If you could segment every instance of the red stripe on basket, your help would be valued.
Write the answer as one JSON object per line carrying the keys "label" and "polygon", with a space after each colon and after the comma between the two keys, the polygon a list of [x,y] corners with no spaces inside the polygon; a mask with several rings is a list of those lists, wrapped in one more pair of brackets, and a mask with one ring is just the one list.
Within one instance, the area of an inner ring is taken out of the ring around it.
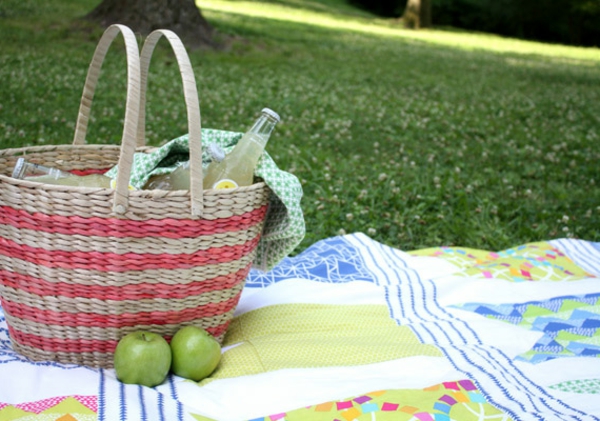
{"label": "red stripe on basket", "polygon": [[179,299],[203,294],[208,292],[226,290],[232,288],[244,280],[247,275],[252,263],[235,272],[228,274],[185,284],[147,283],[129,284],[118,286],[108,284],[104,285],[84,285],[61,282],[51,282],[35,277],[4,270],[0,270],[0,285],[39,296],[47,296],[71,298],[80,298],[118,301],[161,298],[162,299]]}
{"label": "red stripe on basket", "polygon": [[118,328],[142,325],[156,325],[179,324],[203,318],[208,318],[222,315],[235,309],[240,298],[241,292],[223,302],[211,302],[201,305],[180,310],[158,311],[152,311],[104,315],[100,314],[83,312],[73,313],[38,308],[5,299],[3,303],[3,310],[12,317],[35,322],[50,326],[68,326],[82,328],[98,327],[103,328]]}
{"label": "red stripe on basket", "polygon": [[76,170],[78,169],[70,170],[69,172],[76,175],[83,176],[93,174],[103,174],[110,170],[110,168],[105,168],[107,169],[92,169]]}
{"label": "red stripe on basket", "polygon": [[[49,352],[63,352],[72,354],[92,352],[107,353],[113,353],[118,342],[117,340],[78,339],[50,338],[23,332],[13,328],[9,324],[8,328],[11,339],[22,345],[31,347]],[[230,320],[220,325],[213,327],[207,327],[204,329],[214,336],[217,337],[225,333],[230,323]],[[170,336],[164,338],[170,341]]]}
{"label": "red stripe on basket", "polygon": [[120,254],[96,251],[92,252],[49,250],[22,245],[5,238],[0,238],[0,254],[8,257],[22,260],[50,268],[94,270],[104,272],[123,272],[133,270],[168,269],[186,269],[206,265],[224,263],[240,259],[250,253],[258,245],[260,234],[242,244],[231,246],[215,247],[190,253],[171,254],[129,253]]}
{"label": "red stripe on basket", "polygon": [[213,220],[172,219],[172,218],[136,221],[126,219],[70,216],[48,215],[40,213],[31,214],[23,210],[14,209],[8,206],[0,206],[0,224],[6,224],[19,229],[27,229],[58,234],[124,238],[129,237],[141,238],[145,237],[188,238],[219,233],[240,231],[255,225],[263,220],[267,210],[267,204],[244,214]]}

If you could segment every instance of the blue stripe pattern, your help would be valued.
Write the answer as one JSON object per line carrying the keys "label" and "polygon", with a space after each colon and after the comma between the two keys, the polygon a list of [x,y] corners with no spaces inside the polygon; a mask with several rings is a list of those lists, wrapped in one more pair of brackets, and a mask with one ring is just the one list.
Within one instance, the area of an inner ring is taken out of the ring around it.
{"label": "blue stripe pattern", "polygon": [[456,369],[464,373],[473,381],[485,395],[487,400],[495,406],[511,416],[515,420],[546,420],[549,413],[554,415],[554,419],[568,421],[600,421],[598,417],[573,408],[562,401],[550,395],[532,381],[499,349],[485,345],[468,323],[449,313],[438,303],[435,283],[431,280],[422,278],[396,250],[373,241],[363,235],[348,236],[348,242],[359,250],[363,258],[363,265],[371,270],[375,275],[376,283],[384,288],[386,300],[390,309],[390,315],[400,324],[409,326],[421,342],[436,345]]}

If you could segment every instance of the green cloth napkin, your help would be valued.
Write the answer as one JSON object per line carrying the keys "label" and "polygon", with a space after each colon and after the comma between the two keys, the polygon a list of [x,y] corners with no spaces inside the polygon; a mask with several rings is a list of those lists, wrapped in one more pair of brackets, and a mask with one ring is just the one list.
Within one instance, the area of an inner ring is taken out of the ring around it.
{"label": "green cloth napkin", "polygon": [[[296,176],[280,169],[265,150],[255,170],[255,175],[263,179],[273,193],[269,199],[269,208],[253,265],[255,268],[266,271],[272,268],[282,259],[291,253],[303,239],[305,234],[305,223],[303,214],[300,204],[303,192],[301,185]],[[130,180],[130,185],[136,188],[141,189],[152,175],[170,173],[177,167],[177,163],[189,160],[189,150],[188,135],[186,134],[167,143],[149,153],[135,153]],[[203,157],[203,165],[207,165],[211,161],[206,146],[211,143],[216,143],[229,153],[244,134],[240,133],[213,129],[202,129]],[[117,173],[117,167],[114,167],[104,175],[115,178]]]}

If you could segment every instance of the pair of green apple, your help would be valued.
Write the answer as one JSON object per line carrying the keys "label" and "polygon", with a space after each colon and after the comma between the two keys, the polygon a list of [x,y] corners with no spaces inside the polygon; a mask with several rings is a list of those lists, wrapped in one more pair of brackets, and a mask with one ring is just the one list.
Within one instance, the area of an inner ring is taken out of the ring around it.
{"label": "pair of green apple", "polygon": [[170,370],[176,375],[195,381],[199,381],[210,375],[216,369],[221,357],[221,349],[220,345],[213,336],[203,329],[195,326],[189,325],[179,329],[172,338],[170,344],[160,334],[144,331],[138,331],[127,334],[118,342],[114,355],[114,366],[117,378],[123,383],[132,384],[138,384],[151,387],[161,384],[165,379]]}

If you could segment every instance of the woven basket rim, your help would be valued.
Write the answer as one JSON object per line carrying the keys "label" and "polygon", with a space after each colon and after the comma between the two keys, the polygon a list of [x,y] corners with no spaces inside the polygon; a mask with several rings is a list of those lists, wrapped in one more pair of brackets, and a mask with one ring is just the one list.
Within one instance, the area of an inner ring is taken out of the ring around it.
{"label": "woven basket rim", "polygon": [[[82,144],[78,145],[68,144],[59,144],[55,145],[46,145],[30,146],[18,148],[12,148],[0,149],[0,158],[5,157],[27,157],[27,153],[36,154],[41,154],[58,151],[71,152],[99,151],[108,150],[120,151],[121,146],[114,144]],[[72,189],[76,191],[95,190],[115,190],[111,188],[68,186],[56,185],[14,178],[9,175],[0,173],[0,182],[23,187],[47,190],[51,190],[68,191]],[[220,190],[208,189],[204,189],[204,194],[210,196],[218,195],[225,196],[242,192],[266,187],[266,182],[259,180],[249,186],[241,186],[234,189],[224,189]],[[129,196],[155,196],[152,190],[139,189],[130,191]],[[169,192],[170,195],[179,195],[190,196],[190,190],[174,190]],[[154,146],[141,146],[136,149],[137,152],[150,152],[157,148]]]}

